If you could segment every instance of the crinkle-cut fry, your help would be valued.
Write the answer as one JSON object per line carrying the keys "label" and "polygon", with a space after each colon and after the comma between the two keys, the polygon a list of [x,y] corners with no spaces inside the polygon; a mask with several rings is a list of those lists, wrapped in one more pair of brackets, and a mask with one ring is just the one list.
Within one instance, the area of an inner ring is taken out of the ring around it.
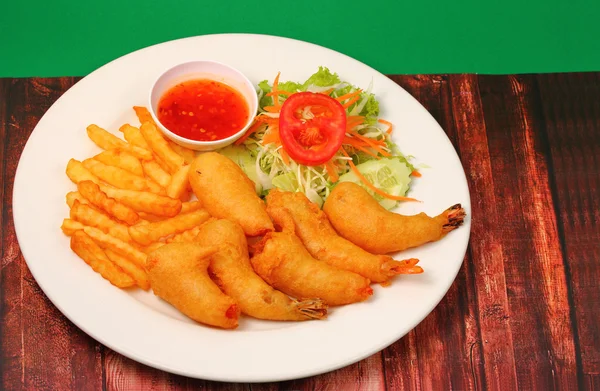
{"label": "crinkle-cut fry", "polygon": [[93,159],[85,159],[82,164],[85,168],[102,180],[111,185],[118,188],[131,190],[144,191],[149,191],[158,194],[164,194],[164,189],[152,180],[135,175],[127,171],[117,167],[110,166]]}
{"label": "crinkle-cut fry", "polygon": [[153,153],[153,159],[162,169],[164,171],[170,175],[172,173],[168,165],[155,153]]}
{"label": "crinkle-cut fry", "polygon": [[85,225],[74,220],[67,218],[65,218],[61,226],[61,229],[65,235],[70,236],[72,236],[76,231],[80,230],[84,230],[85,226]]}
{"label": "crinkle-cut fry", "polygon": [[193,243],[172,243],[157,249],[148,256],[147,268],[153,292],[187,316],[196,321],[228,329],[237,328],[240,309],[236,301],[223,293],[211,279],[207,270],[212,254],[216,253],[217,247],[206,248]]}
{"label": "crinkle-cut fry", "polygon": [[162,242],[158,241],[160,242],[155,242],[145,247],[143,251],[147,254],[149,254],[159,248],[167,244],[164,242]]}
{"label": "crinkle-cut fry", "polygon": [[[194,242],[196,237],[200,231],[201,225],[194,227],[178,234],[174,235],[166,240],[166,243],[181,242]],[[203,226],[206,222],[202,224]],[[210,221],[211,219],[207,220]]]}
{"label": "crinkle-cut fry", "polygon": [[199,201],[191,201],[187,202],[182,202],[181,214],[182,213],[188,213],[202,208],[202,203]]}
{"label": "crinkle-cut fry", "polygon": [[[171,149],[181,156],[188,165],[194,160],[195,156],[195,152],[192,150],[179,145],[172,141],[167,138],[163,137]],[[148,122],[152,123],[154,126],[158,128],[158,126],[152,117],[150,113],[146,107],[138,106],[134,106],[134,110],[141,124]]]}
{"label": "crinkle-cut fry", "polygon": [[94,124],[87,126],[87,133],[89,138],[97,145],[101,148],[107,150],[115,148],[129,152],[138,158],[147,160],[152,158],[152,153],[145,149],[134,146],[129,144],[102,128]]}
{"label": "crinkle-cut fry", "polygon": [[148,213],[142,212],[140,212],[138,213],[141,219],[139,223],[146,222],[146,223],[162,221],[170,217],[166,216],[159,216]]}
{"label": "crinkle-cut fry", "polygon": [[142,289],[147,290],[150,288],[150,284],[148,276],[145,270],[125,257],[109,249],[104,249],[104,251],[107,256],[112,262],[123,270],[127,274],[132,277],[137,285]]}
{"label": "crinkle-cut fry", "polygon": [[122,150],[114,149],[106,150],[95,156],[93,158],[107,165],[118,167],[138,176],[144,177],[144,171],[141,163],[139,159],[128,152]]}
{"label": "crinkle-cut fry", "polygon": [[76,184],[80,182],[85,180],[89,180],[97,184],[103,184],[102,180],[85,168],[83,164],[79,161],[75,159],[70,159],[67,165],[66,169],[66,173],[69,178],[72,182]]}
{"label": "crinkle-cut fry", "polygon": [[181,214],[177,216],[164,220],[156,222],[152,222],[147,224],[139,224],[129,227],[130,236],[138,243],[146,246],[162,238],[188,230],[208,220],[210,216],[207,211],[202,209],[185,214]]}
{"label": "crinkle-cut fry", "polygon": [[72,191],[66,194],[66,202],[70,209],[73,205],[75,201],[79,201],[79,203],[84,204],[89,204],[89,201],[84,197],[77,191]]}
{"label": "crinkle-cut fry", "polygon": [[[88,226],[83,226],[83,231],[89,235],[96,242],[103,248],[108,248],[124,256],[136,264],[141,267],[145,267],[146,259],[146,254],[142,252],[130,244],[116,238],[101,231],[100,229]],[[73,227],[67,226],[63,230],[68,229]],[[66,221],[63,221],[63,228],[65,225]]]}
{"label": "crinkle-cut fry", "polygon": [[191,162],[195,159],[196,155],[194,151],[177,144],[172,141],[167,139],[167,143],[168,142],[170,147],[183,158],[186,164],[191,164]]}
{"label": "crinkle-cut fry", "polygon": [[189,187],[189,181],[188,176],[190,168],[190,165],[184,165],[173,175],[170,183],[166,189],[166,195],[174,199],[179,199],[185,194]]}
{"label": "crinkle-cut fry", "polygon": [[150,147],[146,141],[143,137],[139,129],[139,128],[133,126],[129,124],[124,124],[118,129],[122,132],[125,139],[129,144],[151,151]]}
{"label": "crinkle-cut fry", "polygon": [[147,176],[156,182],[161,186],[165,188],[171,183],[171,175],[166,171],[158,164],[156,160],[148,160],[142,162],[143,171]]}
{"label": "crinkle-cut fry", "polygon": [[81,203],[75,199],[70,211],[70,218],[85,225],[97,228],[108,234],[113,236],[125,242],[131,243],[133,241],[128,232],[128,227],[115,221],[105,214],[86,204]]}
{"label": "crinkle-cut fry", "polygon": [[132,287],[135,283],[134,279],[112,262],[110,260],[99,245],[87,234],[83,231],[79,230],[73,233],[70,244],[71,249],[95,271],[112,284],[120,288],[125,288]]}
{"label": "crinkle-cut fry", "polygon": [[91,204],[107,213],[111,216],[130,225],[134,224],[139,220],[139,216],[134,210],[110,197],[99,188],[101,187],[90,181],[83,181],[77,184],[79,193],[87,199]]}
{"label": "crinkle-cut fry", "polygon": [[153,215],[161,218],[166,217],[174,217],[182,211],[182,202],[168,197],[150,192],[138,191],[114,188],[106,186],[101,186],[100,189],[110,197],[138,212],[141,218],[146,219],[147,214]]}
{"label": "crinkle-cut fry", "polygon": [[156,126],[151,122],[144,122],[141,127],[140,130],[142,134],[152,149],[169,168],[169,172],[174,173],[185,163],[185,160],[171,148]]}

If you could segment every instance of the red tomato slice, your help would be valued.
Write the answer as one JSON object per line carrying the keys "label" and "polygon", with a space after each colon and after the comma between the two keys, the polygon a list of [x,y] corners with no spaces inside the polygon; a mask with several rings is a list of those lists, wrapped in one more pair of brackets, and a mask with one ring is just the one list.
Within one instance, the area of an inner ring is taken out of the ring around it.
{"label": "red tomato slice", "polygon": [[286,99],[281,108],[279,120],[279,131],[282,144],[284,149],[292,159],[301,164],[311,166],[323,164],[331,159],[339,149],[342,144],[346,129],[346,113],[341,103],[327,95],[309,92],[294,93]]}

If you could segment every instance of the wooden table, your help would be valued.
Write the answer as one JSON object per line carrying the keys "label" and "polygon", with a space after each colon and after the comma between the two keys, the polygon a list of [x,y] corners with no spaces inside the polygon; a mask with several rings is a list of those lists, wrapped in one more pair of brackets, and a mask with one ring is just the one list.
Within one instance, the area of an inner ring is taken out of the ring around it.
{"label": "wooden table", "polygon": [[12,221],[12,188],[17,162],[30,133],[49,106],[78,79],[74,78],[34,79],[0,79],[0,176],[2,260],[0,266],[0,388],[11,390],[150,389],[154,390],[207,389],[240,390],[278,390],[483,389],[600,389],[600,150],[600,73],[506,76],[442,75],[437,76],[390,76],[420,101],[444,128],[458,152],[466,172],[472,196],[472,230],[470,246],[459,275],[442,302],[419,326],[398,342],[363,361],[331,373],[295,381],[269,384],[226,384],[185,378],[156,370],[134,362],[97,343],[69,322],[48,300],[31,275],[20,252]]}

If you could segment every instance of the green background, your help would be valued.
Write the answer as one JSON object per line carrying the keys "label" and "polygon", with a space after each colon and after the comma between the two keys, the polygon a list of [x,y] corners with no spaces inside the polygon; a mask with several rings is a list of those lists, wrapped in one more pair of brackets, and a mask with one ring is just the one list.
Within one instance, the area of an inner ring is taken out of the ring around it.
{"label": "green background", "polygon": [[385,73],[517,73],[583,71],[600,71],[600,0],[546,1],[489,0],[364,1],[260,0],[165,1],[115,0],[97,1],[0,0],[0,76],[68,76],[85,75],[105,63],[131,51],[153,44],[188,36],[228,32],[261,33],[295,38],[322,45],[349,55]]}

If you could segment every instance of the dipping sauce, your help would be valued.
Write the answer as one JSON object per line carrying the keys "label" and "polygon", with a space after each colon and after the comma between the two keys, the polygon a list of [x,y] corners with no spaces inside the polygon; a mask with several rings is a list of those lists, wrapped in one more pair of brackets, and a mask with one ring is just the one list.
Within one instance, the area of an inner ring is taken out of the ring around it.
{"label": "dipping sauce", "polygon": [[208,79],[197,79],[183,82],[169,89],[161,98],[158,104],[158,119],[167,129],[180,136],[188,139],[200,141],[212,141],[224,139],[237,133],[245,126],[249,118],[249,108],[242,94],[233,88],[223,83]]}

